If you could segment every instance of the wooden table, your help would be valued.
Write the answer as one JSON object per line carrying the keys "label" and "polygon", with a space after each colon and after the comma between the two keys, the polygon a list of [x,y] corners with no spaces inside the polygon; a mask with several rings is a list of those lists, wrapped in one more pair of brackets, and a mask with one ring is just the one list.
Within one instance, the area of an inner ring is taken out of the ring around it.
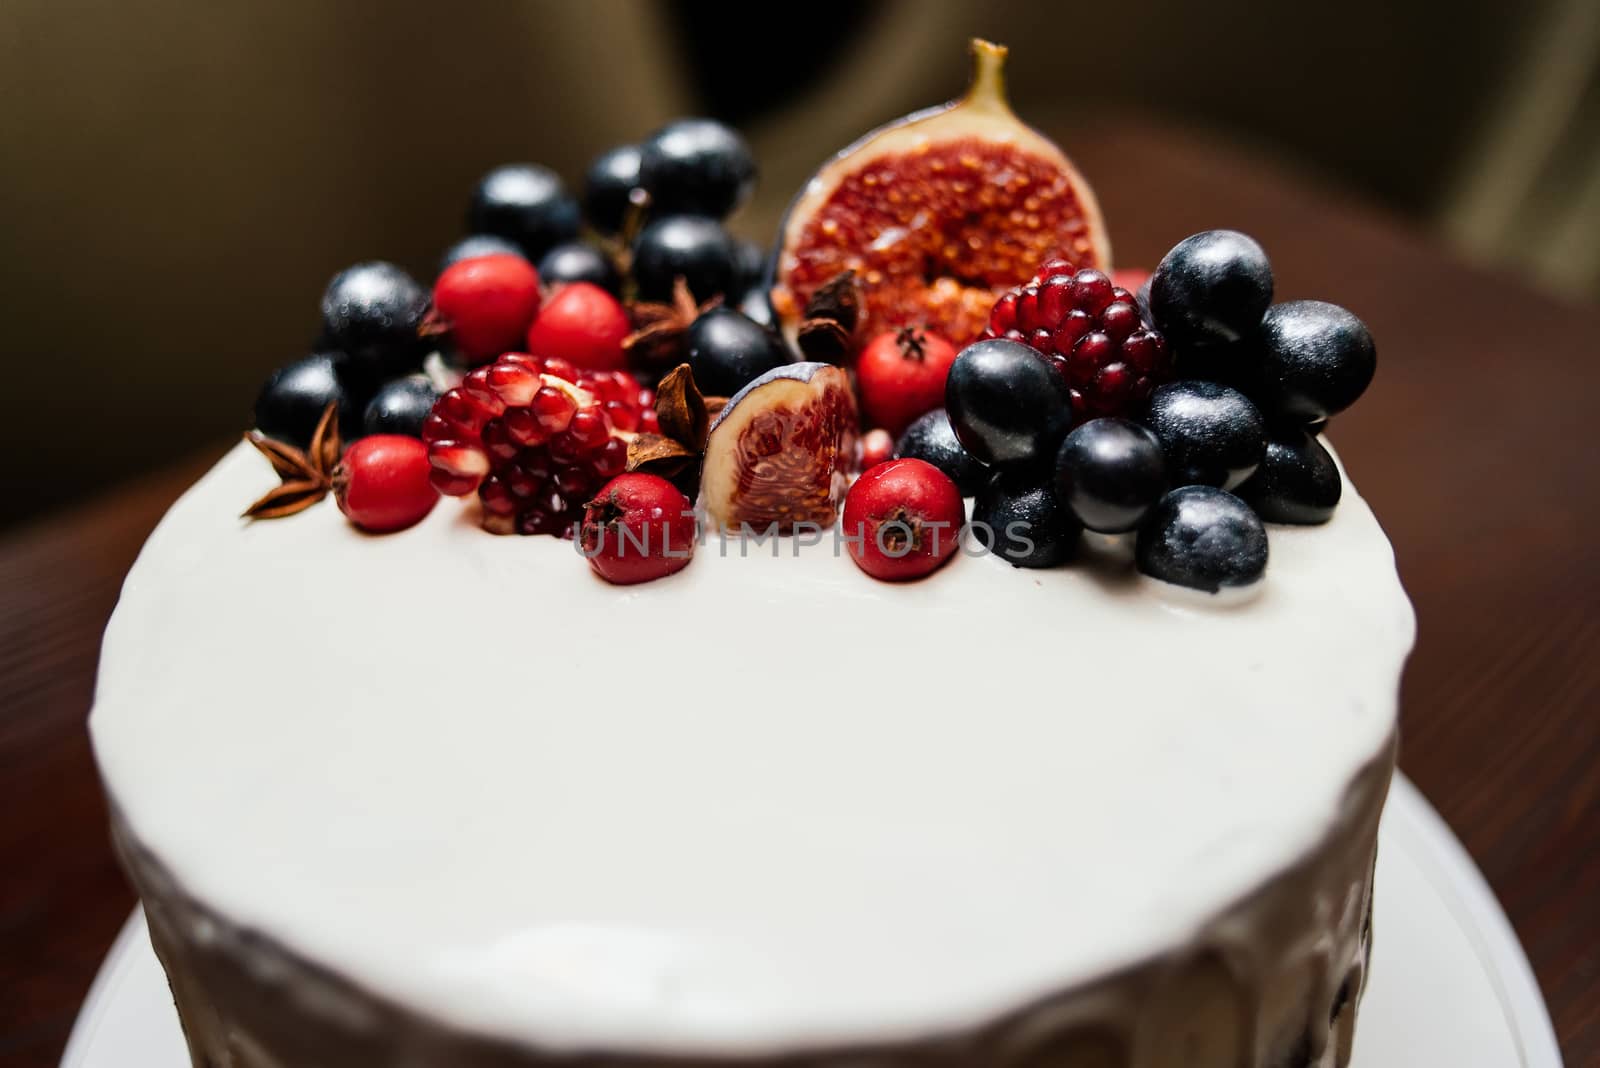
{"label": "wooden table", "polygon": [[[1151,264],[1178,238],[1206,227],[1231,226],[1256,234],[1275,260],[1280,296],[1332,298],[1362,314],[1379,340],[1380,372],[1372,390],[1332,431],[1349,469],[1390,533],[1420,620],[1420,640],[1405,680],[1402,765],[1458,832],[1504,903],[1539,974],[1570,1068],[1600,1064],[1600,558],[1600,478],[1593,419],[1600,409],[1600,310],[1563,306],[1506,277],[1470,268],[1391,221],[1274,168],[1178,132],[1134,127],[1066,138],[1097,185],[1123,265]],[[54,1066],[90,978],[134,900],[108,852],[103,807],[84,731],[101,631],[133,555],[166,506],[222,449],[85,507],[0,540],[0,1054],[8,1066]]]}

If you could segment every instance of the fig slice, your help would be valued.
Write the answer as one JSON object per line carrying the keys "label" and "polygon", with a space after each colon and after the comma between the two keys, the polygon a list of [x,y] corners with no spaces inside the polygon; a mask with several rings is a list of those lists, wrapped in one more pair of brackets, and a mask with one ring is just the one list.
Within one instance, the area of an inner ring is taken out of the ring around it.
{"label": "fig slice", "polygon": [[750,382],[730,399],[711,423],[703,466],[700,503],[709,525],[728,533],[793,534],[800,523],[826,528],[833,524],[846,491],[854,454],[857,423],[855,403],[847,371],[828,364],[809,362],[781,366]]}
{"label": "fig slice", "polygon": [[862,321],[857,336],[865,338],[907,325],[926,326],[960,347],[981,336],[994,302],[1009,288],[1027,281],[1048,259],[1061,258],[1075,266],[1110,270],[1110,249],[1094,192],[1059,147],[1015,117],[1004,95],[1005,47],[974,39],[972,79],[966,96],[949,104],[909,115],[870,133],[836,155],[816,173],[792,203],[779,232],[769,289],[775,319],[792,346],[796,343],[800,318],[815,291],[845,270],[854,270],[863,287]]}

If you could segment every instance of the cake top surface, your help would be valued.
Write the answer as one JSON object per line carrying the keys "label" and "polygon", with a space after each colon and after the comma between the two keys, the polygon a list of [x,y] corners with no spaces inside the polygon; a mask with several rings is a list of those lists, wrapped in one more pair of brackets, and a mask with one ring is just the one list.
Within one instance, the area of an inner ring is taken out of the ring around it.
{"label": "cake top surface", "polygon": [[831,543],[708,541],[684,571],[640,586],[609,586],[576,561],[568,540],[485,537],[466,512],[442,508],[398,535],[364,536],[327,503],[286,522],[247,523],[233,516],[276,480],[252,450],[239,446],[177,505],[140,555],[107,634],[91,730],[110,796],[136,839],[207,907],[374,992],[488,1033],[557,1047],[636,1046],[689,1052],[874,1040],[971,1024],[1167,948],[1304,855],[1326,832],[1353,777],[1388,745],[1413,622],[1383,531],[1352,488],[1324,526],[1271,529],[1271,568],[1241,604],[1154,581],[1109,553],[1088,567],[1016,570],[995,556],[960,556],[916,584],[869,583]]}

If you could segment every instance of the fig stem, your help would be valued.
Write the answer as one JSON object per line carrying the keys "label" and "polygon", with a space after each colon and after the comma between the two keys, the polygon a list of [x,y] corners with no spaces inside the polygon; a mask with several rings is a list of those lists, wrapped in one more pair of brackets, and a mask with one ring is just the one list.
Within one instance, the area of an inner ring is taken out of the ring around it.
{"label": "fig stem", "polygon": [[1010,108],[1006,96],[1004,69],[1008,51],[1007,47],[978,38],[971,40],[972,72],[967,92],[962,101],[963,106],[999,111],[1010,115]]}

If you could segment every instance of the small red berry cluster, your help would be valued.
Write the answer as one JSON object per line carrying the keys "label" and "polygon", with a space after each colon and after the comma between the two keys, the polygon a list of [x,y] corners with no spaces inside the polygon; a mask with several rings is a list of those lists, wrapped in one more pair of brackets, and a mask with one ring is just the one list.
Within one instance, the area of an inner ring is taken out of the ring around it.
{"label": "small red berry cluster", "polygon": [[1155,387],[1170,378],[1171,366],[1166,339],[1143,319],[1136,297],[1098,269],[1078,269],[1062,259],[1047,262],[1032,280],[1004,294],[993,308],[985,337],[1018,340],[1049,356],[1070,386],[1075,421],[1127,414],[1148,398]]}

